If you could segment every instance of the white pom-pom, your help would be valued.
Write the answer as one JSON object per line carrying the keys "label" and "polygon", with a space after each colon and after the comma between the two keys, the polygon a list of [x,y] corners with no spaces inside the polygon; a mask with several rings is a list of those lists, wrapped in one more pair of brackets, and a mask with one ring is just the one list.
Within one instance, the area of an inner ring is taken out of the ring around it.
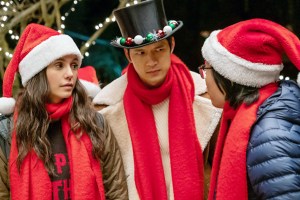
{"label": "white pom-pom", "polygon": [[87,93],[89,97],[90,97],[94,98],[101,90],[100,86],[90,82],[80,79],[79,79],[82,84],[86,90]]}
{"label": "white pom-pom", "polygon": [[15,99],[11,98],[1,97],[0,100],[0,113],[2,114],[9,115],[7,114],[12,114],[14,110],[15,104]]}
{"label": "white pom-pom", "polygon": [[300,71],[298,74],[297,81],[297,82],[300,87]]}
{"label": "white pom-pom", "polygon": [[144,39],[141,35],[136,35],[134,38],[134,43],[138,45],[143,43]]}
{"label": "white pom-pom", "polygon": [[117,44],[121,45],[121,41],[120,43],[121,39],[122,38],[118,38],[117,40]]}
{"label": "white pom-pom", "polygon": [[168,36],[172,31],[172,28],[171,27],[167,25],[167,26],[164,27],[163,30]]}

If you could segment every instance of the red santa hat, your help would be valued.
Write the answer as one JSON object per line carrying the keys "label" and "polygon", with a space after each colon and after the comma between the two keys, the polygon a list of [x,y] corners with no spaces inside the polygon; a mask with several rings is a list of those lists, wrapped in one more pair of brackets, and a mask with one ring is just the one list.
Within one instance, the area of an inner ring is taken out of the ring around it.
{"label": "red santa hat", "polygon": [[14,109],[15,101],[12,97],[12,92],[14,79],[17,72],[19,72],[21,77],[23,87],[27,85],[25,84],[33,77],[40,72],[45,68],[52,62],[57,59],[66,55],[72,54],[77,55],[81,65],[82,56],[78,48],[73,40],[70,36],[62,34],[48,27],[42,25],[36,24],[29,24],[24,30],[16,47],[12,58],[5,72],[3,80],[3,96],[0,100],[0,113],[5,114],[11,114]]}
{"label": "red santa hat", "polygon": [[[222,30],[213,31],[206,40],[202,48],[202,54],[205,60],[212,65],[217,72],[226,78],[240,84],[248,86],[259,87],[278,80],[280,72],[283,68],[282,59],[283,52],[287,55],[291,62],[300,70],[300,41],[292,32],[280,25],[271,21],[263,19],[251,19],[234,24]],[[300,83],[300,76],[298,76],[298,83]]]}
{"label": "red santa hat", "polygon": [[81,83],[84,87],[85,88],[88,95],[89,96],[93,98],[100,92],[101,88],[100,88],[98,79],[94,67],[90,66],[85,66],[87,67],[80,68],[78,71],[78,78]]}

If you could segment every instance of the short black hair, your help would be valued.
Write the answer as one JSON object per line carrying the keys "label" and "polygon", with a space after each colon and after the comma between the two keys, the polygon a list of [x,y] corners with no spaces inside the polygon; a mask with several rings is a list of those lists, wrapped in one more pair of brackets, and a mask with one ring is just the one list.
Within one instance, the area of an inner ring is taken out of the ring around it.
{"label": "short black hair", "polygon": [[173,36],[166,38],[168,42],[170,49],[172,49],[172,40]]}
{"label": "short black hair", "polygon": [[243,85],[233,82],[226,78],[221,75],[212,68],[212,74],[215,81],[220,91],[224,94],[225,94],[225,99],[227,102],[228,100],[231,107],[236,108],[242,104],[243,102],[247,105],[249,105],[257,101],[259,97],[259,93],[258,88]]}

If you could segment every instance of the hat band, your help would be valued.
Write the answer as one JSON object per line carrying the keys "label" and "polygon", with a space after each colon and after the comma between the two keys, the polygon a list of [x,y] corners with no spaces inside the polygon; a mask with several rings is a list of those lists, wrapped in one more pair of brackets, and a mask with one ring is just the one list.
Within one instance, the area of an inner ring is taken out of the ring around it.
{"label": "hat band", "polygon": [[178,27],[179,23],[178,22],[174,20],[169,20],[167,25],[162,29],[164,30],[157,30],[152,33],[147,34],[145,37],[141,36],[142,35],[137,35],[133,37],[129,37],[125,38],[124,37],[120,37],[115,40],[111,41],[114,42],[121,46],[128,47],[132,47],[137,46],[142,44],[146,44],[151,42],[156,41],[165,37],[166,36],[170,35],[175,28]]}

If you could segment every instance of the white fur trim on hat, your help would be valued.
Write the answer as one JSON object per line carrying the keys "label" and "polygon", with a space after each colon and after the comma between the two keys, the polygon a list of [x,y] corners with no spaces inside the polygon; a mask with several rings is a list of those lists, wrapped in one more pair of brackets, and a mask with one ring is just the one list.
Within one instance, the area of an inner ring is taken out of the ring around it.
{"label": "white fur trim on hat", "polygon": [[70,36],[66,35],[56,35],[49,38],[38,45],[31,50],[22,60],[19,65],[19,70],[22,80],[22,85],[25,86],[28,80],[33,77],[45,68],[53,61],[66,55],[70,55],[72,54],[77,55],[81,65],[82,56],[78,48],[73,40]]}
{"label": "white fur trim on hat", "polygon": [[243,85],[255,87],[260,87],[265,85],[269,83],[277,81],[281,70],[283,69],[283,64],[275,65],[269,65],[262,63],[254,63],[246,60],[231,53],[219,43],[217,36],[220,30],[216,31],[213,31],[209,37],[206,40],[202,48],[202,54],[204,58],[214,69],[216,71],[226,78],[232,81]]}
{"label": "white fur trim on hat", "polygon": [[93,98],[99,93],[101,89],[100,86],[98,86],[95,84],[88,81],[84,81],[86,80],[79,79],[81,83],[85,88],[88,95],[89,96]]}
{"label": "white fur trim on hat", "polygon": [[0,100],[0,113],[6,115],[12,114],[14,110],[15,104],[15,99],[13,98],[1,97]]}

